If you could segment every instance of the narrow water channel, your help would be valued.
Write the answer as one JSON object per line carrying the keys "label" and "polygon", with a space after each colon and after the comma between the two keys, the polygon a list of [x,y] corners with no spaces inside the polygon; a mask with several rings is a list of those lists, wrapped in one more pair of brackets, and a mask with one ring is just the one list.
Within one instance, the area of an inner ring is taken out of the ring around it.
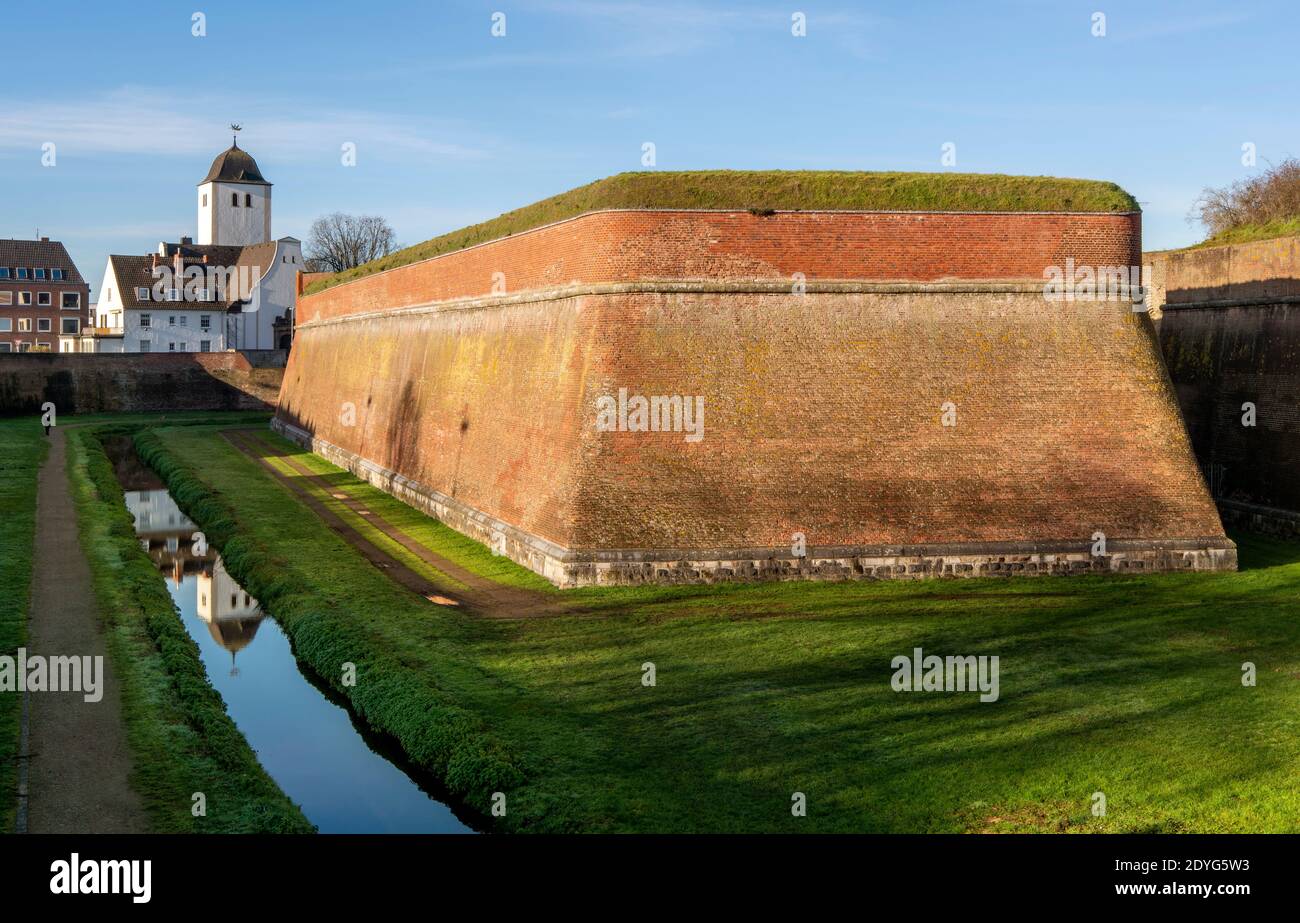
{"label": "narrow water channel", "polygon": [[222,694],[231,717],[252,746],[265,769],[323,833],[370,833],[473,832],[437,795],[433,785],[407,764],[398,748],[355,721],[340,699],[297,662],[286,634],[226,571],[220,556],[211,548],[198,555],[191,538],[198,527],[182,513],[159,478],[137,458],[130,438],[118,437],[103,441],[121,484],[142,546],[161,570],[185,628],[198,646],[211,683]]}

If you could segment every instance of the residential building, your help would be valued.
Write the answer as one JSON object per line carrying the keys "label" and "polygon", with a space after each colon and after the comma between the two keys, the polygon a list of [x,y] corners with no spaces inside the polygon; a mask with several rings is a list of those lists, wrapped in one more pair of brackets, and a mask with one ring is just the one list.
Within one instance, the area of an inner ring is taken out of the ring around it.
{"label": "residential building", "polygon": [[95,324],[99,352],[202,351],[286,348],[285,329],[291,333],[298,274],[303,268],[301,241],[292,237],[271,240],[271,187],[250,155],[234,144],[216,158],[197,190],[198,242],[183,236],[179,243],[160,242],[155,252],[143,256],[113,255],[108,258],[97,304]]}
{"label": "residential building", "polygon": [[62,243],[43,237],[38,240],[0,240],[0,353],[37,351],[74,352],[78,350],[84,326],[88,320],[89,288]]}

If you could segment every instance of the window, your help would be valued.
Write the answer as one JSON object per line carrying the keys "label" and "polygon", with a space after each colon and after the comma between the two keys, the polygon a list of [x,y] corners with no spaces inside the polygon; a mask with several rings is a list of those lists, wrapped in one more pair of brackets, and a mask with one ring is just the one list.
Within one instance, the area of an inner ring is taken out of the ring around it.
{"label": "window", "polygon": [[205,331],[210,329],[211,325],[211,316],[206,314],[200,316],[200,328]]}
{"label": "window", "polygon": [[177,323],[177,319],[175,315],[170,315],[168,322],[169,327],[175,327]]}
{"label": "window", "polygon": [[43,268],[34,268],[34,278],[38,280],[44,280],[46,277],[46,270]]}
{"label": "window", "polygon": [[18,267],[16,270],[17,278],[21,280],[25,280],[29,278],[29,269],[22,267]]}
{"label": "window", "polygon": [[0,353],[8,353],[12,352],[12,347],[10,343],[6,342],[0,342]]}
{"label": "window", "polygon": [[28,292],[19,292],[19,305],[32,305],[32,294],[29,290]]}
{"label": "window", "polygon": [[188,318],[184,315],[179,316],[179,325],[183,327],[187,326],[187,322]]}
{"label": "window", "polygon": [[9,279],[11,276],[11,272],[10,268],[6,267],[0,267],[0,279]]}
{"label": "window", "polygon": [[0,333],[7,333],[12,332],[12,326],[13,322],[11,318],[4,317],[0,317]]}
{"label": "window", "polygon": [[232,204],[233,207],[238,207],[239,205],[238,197],[238,193],[233,193],[231,194]]}
{"label": "window", "polygon": [[52,305],[52,294],[49,292],[37,292],[37,306],[48,307]]}
{"label": "window", "polygon": [[147,329],[151,328],[151,314],[147,313],[143,313],[140,315],[139,326],[142,328]]}
{"label": "window", "polygon": [[146,353],[151,352],[151,340],[145,339],[140,341],[139,346],[140,347],[139,351]]}
{"label": "window", "polygon": [[60,342],[60,352],[69,353],[74,352],[74,343],[70,341],[64,340]]}
{"label": "window", "polygon": [[150,291],[148,287],[136,287],[136,301],[150,301]]}
{"label": "window", "polygon": [[64,309],[79,309],[81,306],[80,293],[72,292],[63,292],[61,295],[61,307]]}
{"label": "window", "polygon": [[180,290],[175,288],[169,288],[166,293],[166,301],[182,301],[182,298]]}
{"label": "window", "polygon": [[208,196],[205,192],[202,196],[201,202],[203,207],[208,207]]}
{"label": "window", "polygon": [[37,341],[35,345],[38,351],[49,352],[50,350],[50,343],[47,341]]}
{"label": "window", "polygon": [[18,318],[18,332],[31,332],[31,318]]}
{"label": "window", "polygon": [[66,335],[76,335],[80,333],[80,318],[61,318],[61,334]]}
{"label": "window", "polygon": [[19,341],[17,344],[19,353],[31,352],[31,343],[22,341]]}
{"label": "window", "polygon": [[37,318],[37,332],[42,332],[47,333],[52,332],[52,319],[48,318]]}
{"label": "window", "polygon": [[207,353],[211,351],[211,340],[200,340],[200,352]]}
{"label": "window", "polygon": [[169,351],[173,351],[173,353],[176,349],[176,344],[173,340],[172,342],[169,342]]}
{"label": "window", "polygon": [[112,292],[112,288],[110,286],[106,291],[106,300],[111,302],[113,298]]}
{"label": "window", "polygon": [[13,292],[4,291],[0,293],[0,305],[7,306],[13,304]]}
{"label": "window", "polygon": [[64,281],[66,277],[64,270],[55,268],[56,269],[51,269],[51,279],[54,281]]}
{"label": "window", "polygon": [[245,207],[252,207],[252,199],[251,194],[245,194]]}

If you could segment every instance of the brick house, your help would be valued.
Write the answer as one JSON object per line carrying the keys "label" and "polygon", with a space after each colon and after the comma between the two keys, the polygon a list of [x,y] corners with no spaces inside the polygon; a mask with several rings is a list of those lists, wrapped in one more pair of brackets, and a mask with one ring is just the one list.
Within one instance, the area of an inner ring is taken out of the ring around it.
{"label": "brick house", "polygon": [[77,352],[81,341],[82,328],[88,324],[89,288],[62,243],[43,237],[39,240],[0,240],[0,353],[34,351]]}

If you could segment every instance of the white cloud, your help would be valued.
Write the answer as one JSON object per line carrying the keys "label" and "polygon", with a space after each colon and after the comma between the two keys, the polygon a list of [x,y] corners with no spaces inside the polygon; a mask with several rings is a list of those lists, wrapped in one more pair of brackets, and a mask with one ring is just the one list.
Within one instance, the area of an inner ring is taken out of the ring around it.
{"label": "white cloud", "polygon": [[343,142],[356,142],[360,155],[385,160],[408,155],[465,159],[488,156],[482,141],[464,140],[465,130],[428,120],[373,111],[330,109],[303,111],[299,104],[269,99],[232,102],[226,98],[187,95],[179,97],[141,87],[127,87],[84,101],[3,102],[0,106],[0,148],[38,149],[46,142],[54,142],[63,156],[71,153],[209,156],[226,142],[226,119],[238,119],[247,129],[248,146],[274,160],[301,160],[327,156],[337,158]]}

